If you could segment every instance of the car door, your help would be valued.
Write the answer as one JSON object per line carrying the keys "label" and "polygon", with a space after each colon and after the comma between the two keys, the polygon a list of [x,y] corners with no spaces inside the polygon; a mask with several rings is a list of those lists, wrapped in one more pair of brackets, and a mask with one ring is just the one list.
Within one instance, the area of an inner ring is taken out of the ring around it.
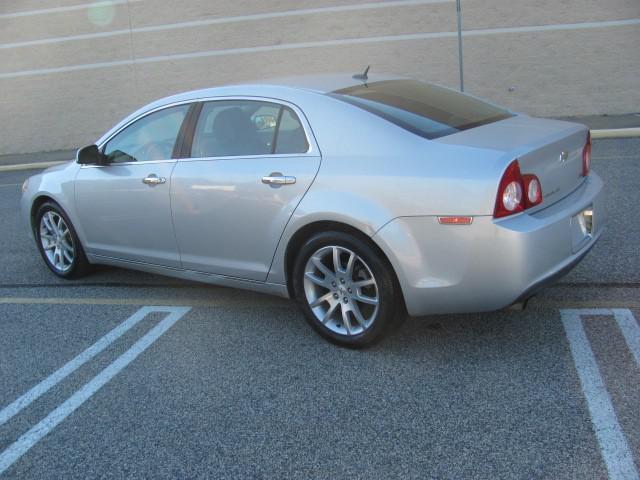
{"label": "car door", "polygon": [[78,213],[85,237],[85,247],[88,253],[130,261],[173,267],[180,267],[179,256],[172,223],[170,203],[170,184],[171,174],[176,162],[173,151],[181,129],[191,105],[183,104],[157,110],[132,122],[109,139],[100,149],[108,162],[104,165],[84,165],[80,168],[75,181],[75,196]]}
{"label": "car door", "polygon": [[223,99],[204,103],[198,118],[188,158],[179,159],[172,177],[172,206],[175,229],[183,268],[234,277],[262,281],[266,279],[277,244],[289,218],[311,184],[320,166],[320,155],[301,113],[295,106],[271,100]]}

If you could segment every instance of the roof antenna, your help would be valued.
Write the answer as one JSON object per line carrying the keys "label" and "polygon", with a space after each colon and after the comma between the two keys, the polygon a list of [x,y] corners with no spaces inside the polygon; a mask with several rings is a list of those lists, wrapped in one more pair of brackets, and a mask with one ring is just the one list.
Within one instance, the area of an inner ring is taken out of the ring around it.
{"label": "roof antenna", "polygon": [[365,82],[366,83],[368,79],[368,72],[370,68],[370,65],[368,65],[365,70],[362,74],[356,74],[351,77],[356,80],[361,80]]}

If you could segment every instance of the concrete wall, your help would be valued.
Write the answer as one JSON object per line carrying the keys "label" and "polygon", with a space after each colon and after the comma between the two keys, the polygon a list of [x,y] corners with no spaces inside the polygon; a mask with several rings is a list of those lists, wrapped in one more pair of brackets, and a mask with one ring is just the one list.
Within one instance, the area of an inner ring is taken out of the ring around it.
{"label": "concrete wall", "polygon": [[[64,149],[90,143],[121,117],[139,106],[158,97],[193,88],[275,76],[332,71],[359,72],[369,63],[374,71],[407,75],[458,87],[458,68],[455,0],[418,0],[375,3],[371,0],[236,0],[232,1],[206,0],[122,0],[80,4],[81,0],[16,0],[0,2],[0,154]],[[640,112],[640,0],[462,0],[466,91],[533,115],[551,116]]]}

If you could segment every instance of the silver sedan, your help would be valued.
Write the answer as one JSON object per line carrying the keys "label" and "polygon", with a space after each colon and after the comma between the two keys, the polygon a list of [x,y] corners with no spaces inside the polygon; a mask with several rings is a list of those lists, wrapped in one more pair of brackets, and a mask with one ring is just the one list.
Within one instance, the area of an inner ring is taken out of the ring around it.
{"label": "silver sedan", "polygon": [[601,179],[590,171],[590,135],[584,125],[528,117],[443,87],[398,77],[331,75],[284,80],[275,84],[241,85],[192,91],[155,101],[123,119],[94,144],[79,150],[75,160],[29,178],[23,186],[22,211],[46,265],[59,277],[70,278],[86,274],[91,264],[105,264],[291,297],[298,303],[310,325],[325,338],[344,346],[361,347],[378,339],[403,316],[495,310],[523,300],[564,273],[582,259],[601,235],[605,223]]}

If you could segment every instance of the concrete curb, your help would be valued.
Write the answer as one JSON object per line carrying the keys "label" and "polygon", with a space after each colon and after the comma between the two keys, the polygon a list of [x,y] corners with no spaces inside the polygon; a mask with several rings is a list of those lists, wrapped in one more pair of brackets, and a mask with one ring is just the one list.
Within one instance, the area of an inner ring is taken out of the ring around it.
{"label": "concrete curb", "polygon": [[614,138],[621,138],[640,137],[640,127],[636,127],[634,128],[608,129],[591,130],[591,136],[593,139]]}
{"label": "concrete curb", "polygon": [[[592,139],[626,138],[640,137],[640,127],[636,127],[632,128],[608,129],[594,129],[590,130]],[[0,172],[9,172],[36,169],[42,169],[68,162],[66,161],[51,161],[49,162],[39,162],[19,164],[9,165],[0,165]]]}
{"label": "concrete curb", "polygon": [[68,162],[66,161],[53,161],[51,162],[39,162],[29,163],[10,165],[0,165],[0,172],[8,172],[24,170],[38,169],[42,169],[61,164]]}

